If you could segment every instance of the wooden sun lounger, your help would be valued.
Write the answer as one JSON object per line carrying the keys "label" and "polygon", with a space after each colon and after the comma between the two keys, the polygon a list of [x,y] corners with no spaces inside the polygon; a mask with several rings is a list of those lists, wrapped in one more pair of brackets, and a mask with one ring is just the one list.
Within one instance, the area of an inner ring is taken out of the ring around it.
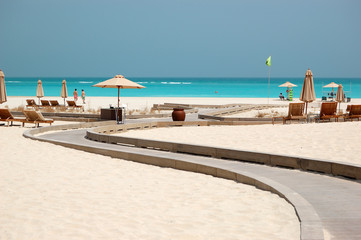
{"label": "wooden sun lounger", "polygon": [[321,105],[319,120],[322,120],[324,123],[324,120],[329,120],[330,122],[332,118],[335,118],[335,121],[339,121],[338,120],[339,115],[337,115],[337,102],[323,102]]}
{"label": "wooden sun lounger", "polygon": [[274,125],[274,121],[276,118],[280,118],[283,120],[283,124],[286,124],[287,120],[296,120],[300,121],[301,120],[305,120],[306,122],[306,116],[304,113],[304,111],[305,103],[289,103],[289,108],[288,115],[284,117],[278,117],[272,118],[272,122]]}
{"label": "wooden sun lounger", "polygon": [[67,100],[68,106],[68,107],[79,108],[83,108],[83,106],[77,105],[75,101],[71,100]]}
{"label": "wooden sun lounger", "polygon": [[347,105],[346,112],[349,113],[351,108],[351,105]]}
{"label": "wooden sun lounger", "polygon": [[26,107],[35,107],[35,108],[39,107],[36,103],[34,99],[26,99],[27,104]]}
{"label": "wooden sun lounger", "polygon": [[13,125],[13,122],[15,121],[19,122],[22,122],[26,119],[24,118],[15,118],[11,113],[9,110],[10,109],[3,108],[5,109],[0,109],[0,121],[8,122],[7,123],[8,127],[9,125],[9,124]]}
{"label": "wooden sun lounger", "polygon": [[59,102],[56,100],[49,100],[49,101],[51,105],[51,106],[56,107],[60,106]]}
{"label": "wooden sun lounger", "polygon": [[359,121],[361,117],[361,105],[347,105],[350,106],[348,114],[345,115],[344,118],[346,120],[350,119],[352,122],[352,120],[357,118],[358,120]]}
{"label": "wooden sun lounger", "polygon": [[42,106],[46,107],[50,107],[51,106],[49,100],[41,100],[41,102]]}
{"label": "wooden sun lounger", "polygon": [[55,121],[52,119],[47,119],[42,115],[40,111],[30,110],[23,110],[23,112],[26,117],[27,118],[23,121],[23,125],[24,127],[25,123],[34,123],[36,127],[39,127],[40,123],[49,123],[50,125]]}

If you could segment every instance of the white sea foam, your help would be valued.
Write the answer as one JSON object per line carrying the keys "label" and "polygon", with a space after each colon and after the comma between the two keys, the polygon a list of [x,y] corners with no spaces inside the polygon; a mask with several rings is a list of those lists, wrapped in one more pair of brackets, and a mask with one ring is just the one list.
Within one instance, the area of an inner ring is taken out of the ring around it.
{"label": "white sea foam", "polygon": [[161,82],[161,84],[172,84],[176,85],[183,84],[193,84],[190,82]]}
{"label": "white sea foam", "polygon": [[93,81],[79,81],[79,83],[84,84],[93,83]]}

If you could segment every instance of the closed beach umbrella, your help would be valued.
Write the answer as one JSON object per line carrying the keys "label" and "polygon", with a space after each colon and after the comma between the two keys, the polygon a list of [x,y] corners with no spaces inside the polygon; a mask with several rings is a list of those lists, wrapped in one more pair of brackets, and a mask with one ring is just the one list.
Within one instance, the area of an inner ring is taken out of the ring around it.
{"label": "closed beach umbrella", "polygon": [[44,97],[44,93],[42,85],[42,81],[39,79],[38,81],[36,95],[39,99],[39,105],[40,103],[40,98]]}
{"label": "closed beach umbrella", "polygon": [[302,101],[306,103],[306,107],[305,111],[307,115],[307,106],[309,102],[312,102],[316,100],[315,92],[314,87],[313,79],[313,75],[310,69],[309,68],[306,72],[304,81],[301,92],[300,99]]}
{"label": "closed beach umbrella", "polygon": [[284,83],[278,86],[281,87],[287,87],[287,99],[289,99],[289,88],[296,87],[298,86],[288,81]]}
{"label": "closed beach umbrella", "polygon": [[65,100],[68,96],[67,88],[66,84],[66,80],[64,79],[62,82],[61,97],[64,98],[64,107],[65,105]]}
{"label": "closed beach umbrella", "polygon": [[4,74],[2,70],[0,70],[0,104],[6,102],[7,100],[6,92],[5,83],[5,78]]}
{"label": "closed beach umbrella", "polygon": [[118,115],[120,98],[120,89],[138,89],[145,88],[145,87],[129,80],[125,78],[121,75],[116,75],[115,77],[99,83],[93,85],[94,87],[109,88],[117,88],[118,90],[118,102],[117,117]]}
{"label": "closed beach umbrella", "polygon": [[341,102],[343,102],[345,98],[344,96],[343,87],[340,83],[338,86],[336,97],[336,101],[339,102],[339,112],[340,110]]}

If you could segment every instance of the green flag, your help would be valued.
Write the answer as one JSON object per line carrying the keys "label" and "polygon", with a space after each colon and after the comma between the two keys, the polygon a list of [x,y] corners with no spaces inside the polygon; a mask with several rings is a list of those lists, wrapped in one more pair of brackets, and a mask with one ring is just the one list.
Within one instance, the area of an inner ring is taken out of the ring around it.
{"label": "green flag", "polygon": [[271,56],[269,56],[266,61],[266,65],[270,67],[271,65]]}

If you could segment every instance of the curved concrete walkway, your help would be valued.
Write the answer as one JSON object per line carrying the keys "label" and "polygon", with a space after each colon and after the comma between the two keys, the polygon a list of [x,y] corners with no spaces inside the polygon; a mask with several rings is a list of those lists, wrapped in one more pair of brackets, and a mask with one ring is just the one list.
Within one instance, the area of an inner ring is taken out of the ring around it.
{"label": "curved concrete walkway", "polygon": [[315,173],[286,169],[255,164],[245,163],[177,153],[167,152],[96,142],[85,139],[86,129],[45,134],[35,138],[44,141],[48,141],[65,146],[119,158],[167,167],[172,167],[184,170],[200,172],[251,184],[263,189],[277,193],[294,205],[301,222],[301,239],[324,239],[323,229],[331,239],[361,239],[361,182]]}

